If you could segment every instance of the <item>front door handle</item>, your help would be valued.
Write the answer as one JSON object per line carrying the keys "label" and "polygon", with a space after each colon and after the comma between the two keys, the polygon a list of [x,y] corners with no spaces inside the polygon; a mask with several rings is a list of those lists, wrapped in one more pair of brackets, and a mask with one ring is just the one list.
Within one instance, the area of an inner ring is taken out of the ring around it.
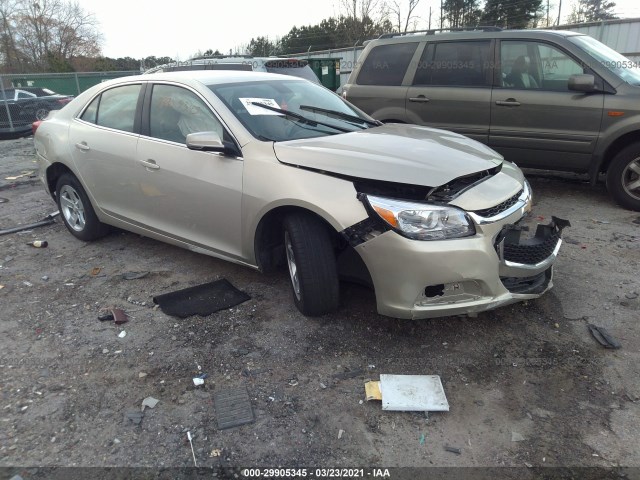
{"label": "front door handle", "polygon": [[160,166],[156,164],[156,162],[152,159],[149,159],[145,160],[140,160],[140,163],[144,165],[147,169],[148,170],[156,170],[160,169]]}
{"label": "front door handle", "polygon": [[416,97],[410,97],[409,100],[410,101],[412,102],[423,103],[429,102],[429,99],[423,95],[420,95]]}
{"label": "front door handle", "polygon": [[80,143],[76,143],[75,146],[76,148],[82,151],[89,151],[90,149],[90,147],[85,143],[87,142],[78,142]]}
{"label": "front door handle", "polygon": [[504,101],[495,101],[496,105],[501,106],[520,106],[521,104],[517,100],[513,98],[510,98]]}

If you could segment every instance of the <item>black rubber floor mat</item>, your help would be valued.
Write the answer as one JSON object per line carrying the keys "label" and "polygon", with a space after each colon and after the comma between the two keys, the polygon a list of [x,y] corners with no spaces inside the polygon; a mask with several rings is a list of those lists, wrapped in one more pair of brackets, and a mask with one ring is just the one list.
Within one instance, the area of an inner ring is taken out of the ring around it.
{"label": "black rubber floor mat", "polygon": [[224,391],[214,393],[214,405],[218,426],[220,430],[234,427],[253,422],[255,419],[250,400],[246,387],[225,389]]}
{"label": "black rubber floor mat", "polygon": [[227,279],[221,279],[213,282],[165,294],[159,295],[153,298],[153,301],[160,306],[161,310],[168,315],[176,316],[182,318],[194,315],[198,315],[205,316],[223,309],[227,309],[250,299],[250,296],[234,287]]}

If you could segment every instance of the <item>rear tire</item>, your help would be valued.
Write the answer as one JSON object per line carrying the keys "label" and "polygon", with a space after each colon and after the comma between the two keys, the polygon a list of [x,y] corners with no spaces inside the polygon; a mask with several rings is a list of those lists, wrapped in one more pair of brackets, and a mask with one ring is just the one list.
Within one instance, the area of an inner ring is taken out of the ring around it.
{"label": "rear tire", "polygon": [[607,176],[607,187],[610,193],[617,202],[624,207],[636,211],[640,211],[640,143],[635,143],[628,146],[618,153],[613,159],[608,169]]}
{"label": "rear tire", "polygon": [[291,287],[295,303],[300,312],[307,316],[318,316],[333,312],[339,307],[339,283],[336,260],[329,232],[326,226],[319,220],[308,214],[295,213],[287,216],[284,220],[284,243]]}
{"label": "rear tire", "polygon": [[56,186],[56,200],[60,213],[65,225],[72,235],[81,240],[86,241],[94,240],[102,237],[109,233],[109,227],[99,221],[84,189],[75,176],[69,173],[64,173],[58,180]]}

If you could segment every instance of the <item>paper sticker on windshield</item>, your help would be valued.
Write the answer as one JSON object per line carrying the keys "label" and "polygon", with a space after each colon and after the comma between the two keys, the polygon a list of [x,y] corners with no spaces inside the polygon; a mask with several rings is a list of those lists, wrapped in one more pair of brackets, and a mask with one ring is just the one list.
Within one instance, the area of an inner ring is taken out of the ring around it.
{"label": "paper sticker on windshield", "polygon": [[282,115],[281,113],[275,112],[266,108],[263,108],[258,105],[254,105],[254,103],[258,103],[274,108],[281,108],[274,99],[266,98],[238,98],[242,103],[246,109],[249,114],[254,115]]}

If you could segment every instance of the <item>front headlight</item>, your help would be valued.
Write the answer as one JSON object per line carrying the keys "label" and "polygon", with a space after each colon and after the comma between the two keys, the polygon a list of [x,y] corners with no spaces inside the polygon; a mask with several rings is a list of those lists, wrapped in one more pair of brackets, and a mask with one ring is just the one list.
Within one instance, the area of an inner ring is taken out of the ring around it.
{"label": "front headlight", "polygon": [[475,229],[473,223],[464,211],[452,206],[427,204],[366,195],[367,200],[372,210],[396,231],[406,237],[419,240],[436,240],[465,237],[475,235]]}

